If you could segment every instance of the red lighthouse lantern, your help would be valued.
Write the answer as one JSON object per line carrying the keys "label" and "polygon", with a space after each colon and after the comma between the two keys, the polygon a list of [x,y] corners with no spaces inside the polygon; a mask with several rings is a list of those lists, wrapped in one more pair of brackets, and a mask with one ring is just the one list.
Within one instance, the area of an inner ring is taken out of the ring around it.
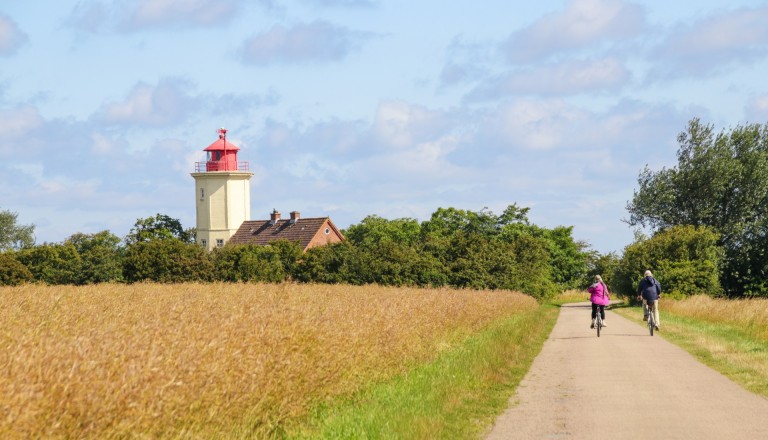
{"label": "red lighthouse lantern", "polygon": [[[228,171],[248,171],[248,162],[238,162],[237,157],[237,153],[240,149],[234,144],[227,141],[226,136],[227,130],[223,128],[218,129],[219,139],[203,150],[207,153],[205,165],[205,172]],[[202,171],[201,163],[197,163],[196,169],[197,173]]]}

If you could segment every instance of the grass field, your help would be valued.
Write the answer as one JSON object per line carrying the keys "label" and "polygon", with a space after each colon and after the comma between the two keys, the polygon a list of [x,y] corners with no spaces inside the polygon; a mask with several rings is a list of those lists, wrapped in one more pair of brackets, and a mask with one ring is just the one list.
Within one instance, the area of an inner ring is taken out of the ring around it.
{"label": "grass field", "polygon": [[589,301],[589,293],[585,290],[581,290],[574,289],[570,290],[567,290],[563,292],[549,302],[555,305],[560,305],[568,303]]}
{"label": "grass field", "polygon": [[[680,300],[663,299],[660,303],[662,329],[658,334],[684,348],[706,364],[714,368],[751,391],[768,397],[768,300],[762,299],[729,300],[711,298],[703,295]],[[615,309],[618,313],[637,321],[642,322],[642,309],[637,307]]]}
{"label": "grass field", "polygon": [[485,330],[471,336],[461,344],[440,354],[435,361],[417,367],[404,375],[364,390],[356,396],[316,410],[308,422],[288,431],[286,437],[293,439],[441,439],[477,439],[489,430],[495,420],[509,405],[509,398],[527,372],[555,323],[558,313],[557,307],[548,306],[500,320]]}
{"label": "grass field", "polygon": [[[0,287],[0,367],[4,371],[0,378],[0,438],[257,438],[285,436],[285,428],[305,419],[318,408],[329,408],[393,381],[414,376],[410,373],[444,361],[476,344],[471,340],[504,328],[534,328],[524,321],[544,309],[531,298],[520,293],[315,285],[188,284],[170,285],[141,284],[133,285]],[[502,359],[502,370],[529,362],[538,350],[533,343],[530,354],[512,346],[510,359]],[[509,387],[509,378],[491,378],[491,385]],[[539,345],[549,331],[543,324],[534,338]],[[487,375],[496,375],[500,369],[490,369]],[[550,313],[548,322],[554,322],[555,313]]]}

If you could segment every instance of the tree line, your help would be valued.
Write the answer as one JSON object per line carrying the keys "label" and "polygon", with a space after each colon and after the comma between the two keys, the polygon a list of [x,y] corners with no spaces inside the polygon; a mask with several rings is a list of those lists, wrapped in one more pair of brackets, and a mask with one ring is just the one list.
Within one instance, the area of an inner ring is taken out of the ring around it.
{"label": "tree line", "polygon": [[499,216],[486,209],[477,212],[441,207],[425,222],[407,218],[390,220],[370,215],[343,232],[346,238],[344,242],[313,248],[304,253],[298,243],[279,241],[268,246],[246,245],[228,245],[210,252],[194,243],[194,231],[183,229],[179,221],[162,214],[138,220],[127,236],[121,239],[108,231],[91,234],[76,233],[61,243],[9,246],[0,255],[0,284],[16,284],[24,282],[41,282],[49,284],[87,284],[107,282],[133,282],[149,281],[170,283],[191,281],[264,282],[296,281],[300,282],[366,284],[520,290],[538,298],[549,298],[564,289],[576,287],[584,283],[587,259],[586,244],[574,241],[571,227],[543,228],[530,223],[527,216],[529,210],[512,204]]}

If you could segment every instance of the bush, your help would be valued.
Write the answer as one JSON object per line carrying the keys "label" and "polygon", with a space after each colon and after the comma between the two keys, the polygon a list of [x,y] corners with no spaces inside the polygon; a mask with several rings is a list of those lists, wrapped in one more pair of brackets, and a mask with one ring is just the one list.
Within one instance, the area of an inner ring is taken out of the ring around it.
{"label": "bush", "polygon": [[311,248],[303,255],[296,268],[296,280],[303,282],[326,283],[330,284],[345,283],[356,285],[364,284],[359,276],[352,270],[350,266],[352,259],[354,248],[351,243],[347,241]]}
{"label": "bush", "polygon": [[95,234],[75,233],[66,240],[64,244],[72,244],[79,254],[81,261],[81,269],[78,276],[78,284],[91,284],[107,282],[119,282],[123,280],[123,261],[123,250],[120,246],[120,238],[106,230]]}
{"label": "bush", "polygon": [[76,248],[71,244],[45,244],[23,249],[16,254],[18,261],[28,268],[36,281],[40,281],[50,285],[69,284],[75,285],[81,283],[80,275],[82,268],[82,262]]}
{"label": "bush", "polygon": [[623,294],[633,296],[636,292],[636,286],[642,278],[645,270],[651,270],[662,285],[664,294],[674,297],[681,297],[697,294],[718,295],[722,293],[718,275],[722,257],[722,249],[717,245],[718,235],[708,227],[676,226],[657,233],[649,239],[642,239],[626,247],[614,283],[614,289]]}
{"label": "bush", "polygon": [[215,269],[215,276],[216,280],[235,282],[239,281],[248,282],[278,282],[290,280],[295,269],[296,263],[302,252],[298,244],[285,241],[280,241],[267,246],[251,245],[232,245],[216,249],[212,255]]}
{"label": "bush", "polygon": [[13,253],[8,252],[4,253],[0,253],[0,285],[9,286],[14,286],[33,281],[33,275],[25,266],[16,259]]}
{"label": "bush", "polygon": [[123,267],[123,273],[125,280],[129,282],[152,281],[166,283],[174,283],[194,281],[211,281],[214,275],[212,262],[208,252],[199,245],[184,242],[178,239],[153,239],[146,241],[137,242],[128,246]]}

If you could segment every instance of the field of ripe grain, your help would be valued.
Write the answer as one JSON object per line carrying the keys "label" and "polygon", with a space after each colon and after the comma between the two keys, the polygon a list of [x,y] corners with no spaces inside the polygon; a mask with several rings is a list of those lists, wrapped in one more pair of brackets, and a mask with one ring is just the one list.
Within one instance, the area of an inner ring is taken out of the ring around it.
{"label": "field of ripe grain", "polygon": [[443,349],[501,317],[538,308],[534,299],[517,293],[319,285],[189,284],[166,285],[139,284],[131,285],[0,287],[0,412],[0,438],[91,438],[142,437],[205,438],[226,436],[259,437],[280,432],[284,423],[303,415],[311,405],[353,392],[404,371],[410,366],[432,359]]}

